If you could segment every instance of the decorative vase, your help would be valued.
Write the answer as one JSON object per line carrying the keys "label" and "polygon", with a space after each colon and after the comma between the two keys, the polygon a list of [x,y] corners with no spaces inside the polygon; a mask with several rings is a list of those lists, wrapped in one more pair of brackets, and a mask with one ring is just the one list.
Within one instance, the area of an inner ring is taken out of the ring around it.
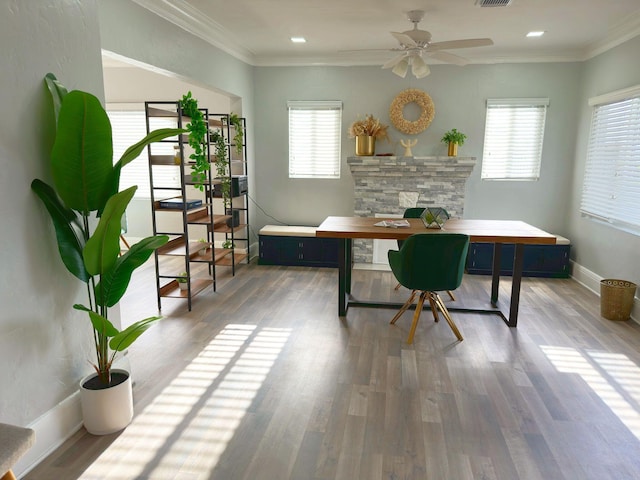
{"label": "decorative vase", "polygon": [[448,145],[448,156],[453,156],[453,157],[457,156],[458,145],[459,144],[450,142]]}
{"label": "decorative vase", "polygon": [[357,135],[355,138],[355,154],[358,156],[373,156],[375,152],[375,137],[366,135]]}
{"label": "decorative vase", "polygon": [[117,432],[128,426],[133,417],[133,403],[131,378],[128,371],[117,369],[111,369],[112,381],[115,385],[104,388],[97,379],[97,373],[91,374],[81,380],[80,385],[80,398],[84,425],[87,431],[94,435],[105,435]]}

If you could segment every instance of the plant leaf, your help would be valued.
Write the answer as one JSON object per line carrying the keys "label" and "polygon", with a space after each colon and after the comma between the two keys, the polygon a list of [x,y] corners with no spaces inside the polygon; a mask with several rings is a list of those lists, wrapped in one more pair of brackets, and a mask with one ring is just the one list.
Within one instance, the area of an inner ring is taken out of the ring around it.
{"label": "plant leaf", "polygon": [[145,238],[134,245],[123,255],[117,259],[112,269],[102,275],[100,283],[96,285],[95,292],[96,302],[100,305],[111,307],[115,305],[123,296],[129,284],[131,277],[133,271],[148,260],[154,250],[167,243],[170,238],[165,235]]}
{"label": "plant leaf", "polygon": [[45,82],[48,89],[51,95],[53,104],[56,123],[57,124],[59,113],[62,103],[63,98],[65,97],[68,92],[66,88],[62,85],[52,73],[47,73],[45,76]]}
{"label": "plant leaf", "polygon": [[106,113],[96,97],[86,92],[72,91],[64,96],[58,118],[58,126],[55,140],[51,154],[51,165],[55,188],[65,205],[84,214],[103,209],[112,176],[112,143],[111,126]]}
{"label": "plant leaf", "polygon": [[39,179],[34,179],[31,184],[31,188],[41,200],[45,206],[51,217],[55,230],[59,253],[64,264],[69,272],[85,283],[89,281],[90,276],[85,268],[82,253],[84,245],[84,238],[73,225],[76,224],[77,216],[74,211],[65,207],[60,201],[53,188]]}
{"label": "plant leaf", "polygon": [[74,304],[74,308],[78,310],[86,311],[88,313],[94,329],[101,334],[108,337],[114,337],[120,333],[118,329],[107,319],[104,317],[81,304]]}
{"label": "plant leaf", "polygon": [[151,132],[137,143],[129,147],[123,154],[117,163],[120,164],[121,168],[125,166],[140,155],[142,151],[148,144],[162,140],[166,138],[178,135],[187,132],[187,129],[169,128],[164,128],[162,129],[158,129]]}
{"label": "plant leaf", "polygon": [[92,275],[100,275],[112,268],[118,257],[120,249],[119,242],[119,237],[121,233],[121,220],[125,210],[137,188],[135,185],[125,190],[116,194],[110,198],[106,204],[103,214],[93,234],[86,244],[83,252],[83,256],[86,269]]}
{"label": "plant leaf", "polygon": [[152,325],[152,323],[162,318],[161,316],[153,316],[137,322],[131,325],[121,332],[116,335],[110,340],[109,345],[110,348],[115,351],[122,351],[129,347],[134,341]]}

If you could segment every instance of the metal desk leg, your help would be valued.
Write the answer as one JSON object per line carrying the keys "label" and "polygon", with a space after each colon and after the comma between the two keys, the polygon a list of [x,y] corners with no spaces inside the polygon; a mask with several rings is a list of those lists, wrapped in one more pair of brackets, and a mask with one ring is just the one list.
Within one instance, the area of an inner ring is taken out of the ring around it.
{"label": "metal desk leg", "polygon": [[338,275],[339,279],[338,292],[338,302],[339,316],[345,316],[348,307],[347,300],[347,295],[350,291],[351,283],[351,264],[349,251],[351,248],[351,243],[350,239],[339,239],[338,260]]}
{"label": "metal desk leg", "polygon": [[498,299],[499,288],[499,284],[501,265],[501,261],[502,243],[494,243],[493,265],[492,268],[492,280],[491,301],[492,305],[496,306]]}
{"label": "metal desk leg", "polygon": [[509,327],[517,327],[519,303],[523,266],[524,248],[524,244],[515,244],[515,251],[513,269],[511,299],[509,318],[507,322],[506,322]]}

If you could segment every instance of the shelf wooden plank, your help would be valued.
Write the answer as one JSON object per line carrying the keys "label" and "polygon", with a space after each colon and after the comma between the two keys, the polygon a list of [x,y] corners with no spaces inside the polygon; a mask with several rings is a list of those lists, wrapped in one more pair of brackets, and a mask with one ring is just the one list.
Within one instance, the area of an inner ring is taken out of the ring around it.
{"label": "shelf wooden plank", "polygon": [[216,265],[223,266],[231,266],[234,264],[231,262],[235,261],[235,265],[237,265],[241,263],[247,258],[247,254],[241,253],[235,253],[235,255],[228,255],[220,260],[220,262],[217,262]]}
{"label": "shelf wooden plank", "polygon": [[235,227],[229,227],[226,223],[222,225],[220,225],[219,229],[216,225],[215,232],[218,233],[229,233],[233,232],[234,233],[243,229],[247,227],[247,225],[246,224],[242,224],[238,225]]}
{"label": "shelf wooden plank", "polygon": [[[189,294],[188,290],[181,290],[176,279],[160,287],[160,297],[181,298],[185,299],[188,298]],[[212,287],[213,283],[212,279],[191,278],[191,297],[193,297],[208,287]]]}
{"label": "shelf wooden plank", "polygon": [[[210,225],[212,222],[210,213],[205,209],[188,214],[187,217],[187,223],[197,225]],[[219,225],[226,225],[226,220],[232,217],[225,215],[219,215],[213,214],[213,220],[214,228],[217,232]]]}
{"label": "shelf wooden plank", "polygon": [[[174,110],[168,110],[160,108],[152,107],[147,107],[147,113],[149,117],[162,118],[178,118],[178,112]],[[209,125],[213,127],[222,127],[223,125],[221,121],[213,119],[203,119]],[[190,121],[190,116],[182,115],[185,123]]]}

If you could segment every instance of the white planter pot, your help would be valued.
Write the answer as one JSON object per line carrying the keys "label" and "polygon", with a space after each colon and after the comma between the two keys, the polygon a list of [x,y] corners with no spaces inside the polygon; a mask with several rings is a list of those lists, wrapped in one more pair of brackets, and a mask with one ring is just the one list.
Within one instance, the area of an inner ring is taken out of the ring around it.
{"label": "white planter pot", "polygon": [[126,375],[126,380],[115,386],[98,390],[89,389],[82,386],[90,379],[97,377],[96,373],[86,376],[80,383],[80,396],[84,425],[88,432],[95,435],[107,435],[124,429],[131,421],[133,417],[133,403],[131,378],[128,371],[117,369],[112,369],[112,375],[117,374]]}

